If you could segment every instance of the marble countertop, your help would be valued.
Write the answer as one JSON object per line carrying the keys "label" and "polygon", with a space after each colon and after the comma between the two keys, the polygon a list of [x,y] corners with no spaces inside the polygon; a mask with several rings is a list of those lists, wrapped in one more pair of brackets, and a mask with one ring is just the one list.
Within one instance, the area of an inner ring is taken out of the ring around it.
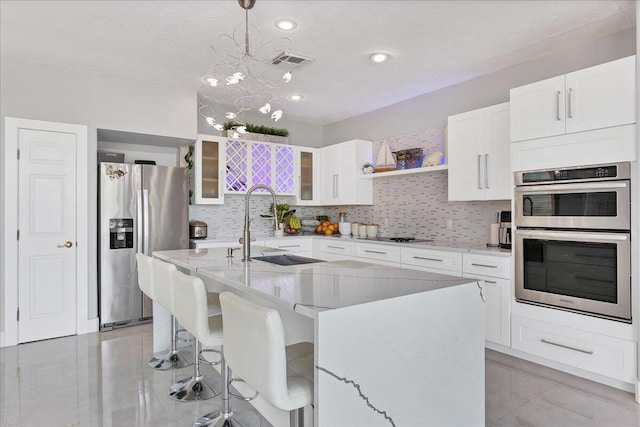
{"label": "marble countertop", "polygon": [[[283,266],[256,260],[246,263],[241,262],[241,251],[235,251],[233,258],[227,258],[227,248],[156,251],[154,256],[194,272],[204,278],[209,291],[220,292],[230,287],[241,293],[248,292],[263,298],[278,306],[314,319],[318,313],[325,310],[342,308],[475,282],[475,280],[466,278],[378,265],[357,261],[342,261],[322,262],[292,266]],[[252,246],[252,256],[282,253],[258,246]]]}
{"label": "marble countertop", "polygon": [[[484,244],[465,242],[460,242],[442,241],[436,240],[428,242],[410,243],[389,242],[365,239],[366,238],[355,238],[351,235],[343,236],[337,234],[330,236],[315,234],[300,234],[296,235],[286,235],[276,239],[309,238],[348,241],[386,245],[403,247],[433,249],[438,250],[499,256],[509,257],[513,254],[510,249],[504,249],[496,247],[489,247]],[[191,242],[229,242],[237,245],[238,239],[232,237],[206,238],[204,239],[192,239]],[[252,236],[257,240],[270,240],[276,238],[271,235],[269,236]]]}

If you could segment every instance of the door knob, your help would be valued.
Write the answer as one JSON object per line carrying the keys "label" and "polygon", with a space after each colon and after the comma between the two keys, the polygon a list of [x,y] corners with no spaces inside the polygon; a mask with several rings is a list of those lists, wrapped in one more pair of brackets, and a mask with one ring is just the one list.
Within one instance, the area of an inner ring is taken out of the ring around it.
{"label": "door knob", "polygon": [[73,244],[71,241],[67,241],[63,244],[60,244],[56,246],[59,248],[64,248],[62,247],[70,248],[74,245]]}

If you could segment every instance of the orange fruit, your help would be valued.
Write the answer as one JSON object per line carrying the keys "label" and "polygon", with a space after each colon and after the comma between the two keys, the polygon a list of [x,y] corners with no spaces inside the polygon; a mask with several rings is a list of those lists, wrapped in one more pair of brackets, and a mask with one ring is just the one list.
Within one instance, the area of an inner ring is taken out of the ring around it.
{"label": "orange fruit", "polygon": [[331,235],[333,234],[333,230],[330,228],[328,228],[324,230],[324,234],[327,235]]}
{"label": "orange fruit", "polygon": [[320,224],[323,226],[327,226],[331,224],[330,221],[324,221]]}
{"label": "orange fruit", "polygon": [[317,225],[316,231],[319,233],[323,232],[323,228],[320,224],[318,227]]}

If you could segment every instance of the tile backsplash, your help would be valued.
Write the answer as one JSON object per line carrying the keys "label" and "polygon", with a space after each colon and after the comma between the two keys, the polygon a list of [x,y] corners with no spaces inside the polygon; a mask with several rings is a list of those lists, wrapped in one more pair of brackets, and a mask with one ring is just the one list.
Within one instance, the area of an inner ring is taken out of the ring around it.
{"label": "tile backsplash", "polygon": [[[303,218],[324,214],[329,215],[332,221],[338,221],[338,212],[346,211],[349,222],[358,222],[375,223],[380,225],[379,235],[390,236],[410,236],[448,241],[478,243],[487,243],[490,237],[490,224],[496,221],[496,211],[510,209],[510,201],[448,202],[447,171],[396,176],[375,179],[373,183],[374,206],[295,207],[293,197],[278,197],[278,203],[289,203],[296,211],[296,215]],[[226,195],[224,205],[194,205],[189,208],[190,218],[207,222],[209,238],[240,238],[244,224],[244,195]],[[260,214],[267,214],[271,203],[271,197],[260,195],[251,198],[250,214],[252,235],[271,235],[273,227],[270,219],[260,218]],[[447,219],[453,220],[453,230],[447,230]]]}
{"label": "tile backsplash", "polygon": [[[510,201],[448,202],[448,171],[435,172],[385,177],[373,180],[374,206],[300,207],[293,206],[294,197],[278,197],[278,203],[290,203],[300,219],[324,214],[329,215],[332,221],[338,221],[338,212],[346,211],[348,221],[374,223],[380,225],[379,236],[407,236],[457,242],[486,243],[490,238],[490,224],[495,222],[497,210],[510,210]],[[190,206],[189,213],[190,218],[207,222],[209,238],[240,238],[244,224],[244,195],[225,195],[225,205],[208,206],[204,205]],[[390,149],[395,150],[419,147],[427,154],[437,151],[446,152],[446,131],[444,127],[436,127],[388,139]],[[267,215],[272,197],[252,194],[250,212],[252,235],[273,235],[272,220],[260,217],[261,213]],[[373,143],[374,159],[383,140]],[[447,220],[453,220],[453,230],[447,230]]]}

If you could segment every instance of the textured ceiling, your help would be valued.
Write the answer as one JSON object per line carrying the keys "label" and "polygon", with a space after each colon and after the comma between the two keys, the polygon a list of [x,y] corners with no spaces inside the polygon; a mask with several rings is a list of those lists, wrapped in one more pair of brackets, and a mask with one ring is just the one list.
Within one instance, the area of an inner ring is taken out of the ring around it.
{"label": "textured ceiling", "polygon": [[[285,94],[296,92],[306,97],[298,103],[289,102],[286,111],[288,118],[315,124],[325,124],[370,111],[481,75],[635,26],[635,1],[413,1],[397,0],[389,1],[307,0],[285,1],[259,0],[249,14],[253,45],[280,37],[290,37],[289,51],[316,59],[298,68]],[[235,0],[203,1],[2,1],[0,5],[0,48],[2,54],[75,67],[197,90],[203,74],[218,61],[210,46],[225,48],[221,34],[233,32],[236,27],[244,32],[244,12]],[[298,28],[288,33],[276,29],[273,22],[284,17],[297,20]],[[383,64],[371,64],[367,58],[374,50],[391,53],[391,59]],[[265,58],[275,56],[267,45]]]}

